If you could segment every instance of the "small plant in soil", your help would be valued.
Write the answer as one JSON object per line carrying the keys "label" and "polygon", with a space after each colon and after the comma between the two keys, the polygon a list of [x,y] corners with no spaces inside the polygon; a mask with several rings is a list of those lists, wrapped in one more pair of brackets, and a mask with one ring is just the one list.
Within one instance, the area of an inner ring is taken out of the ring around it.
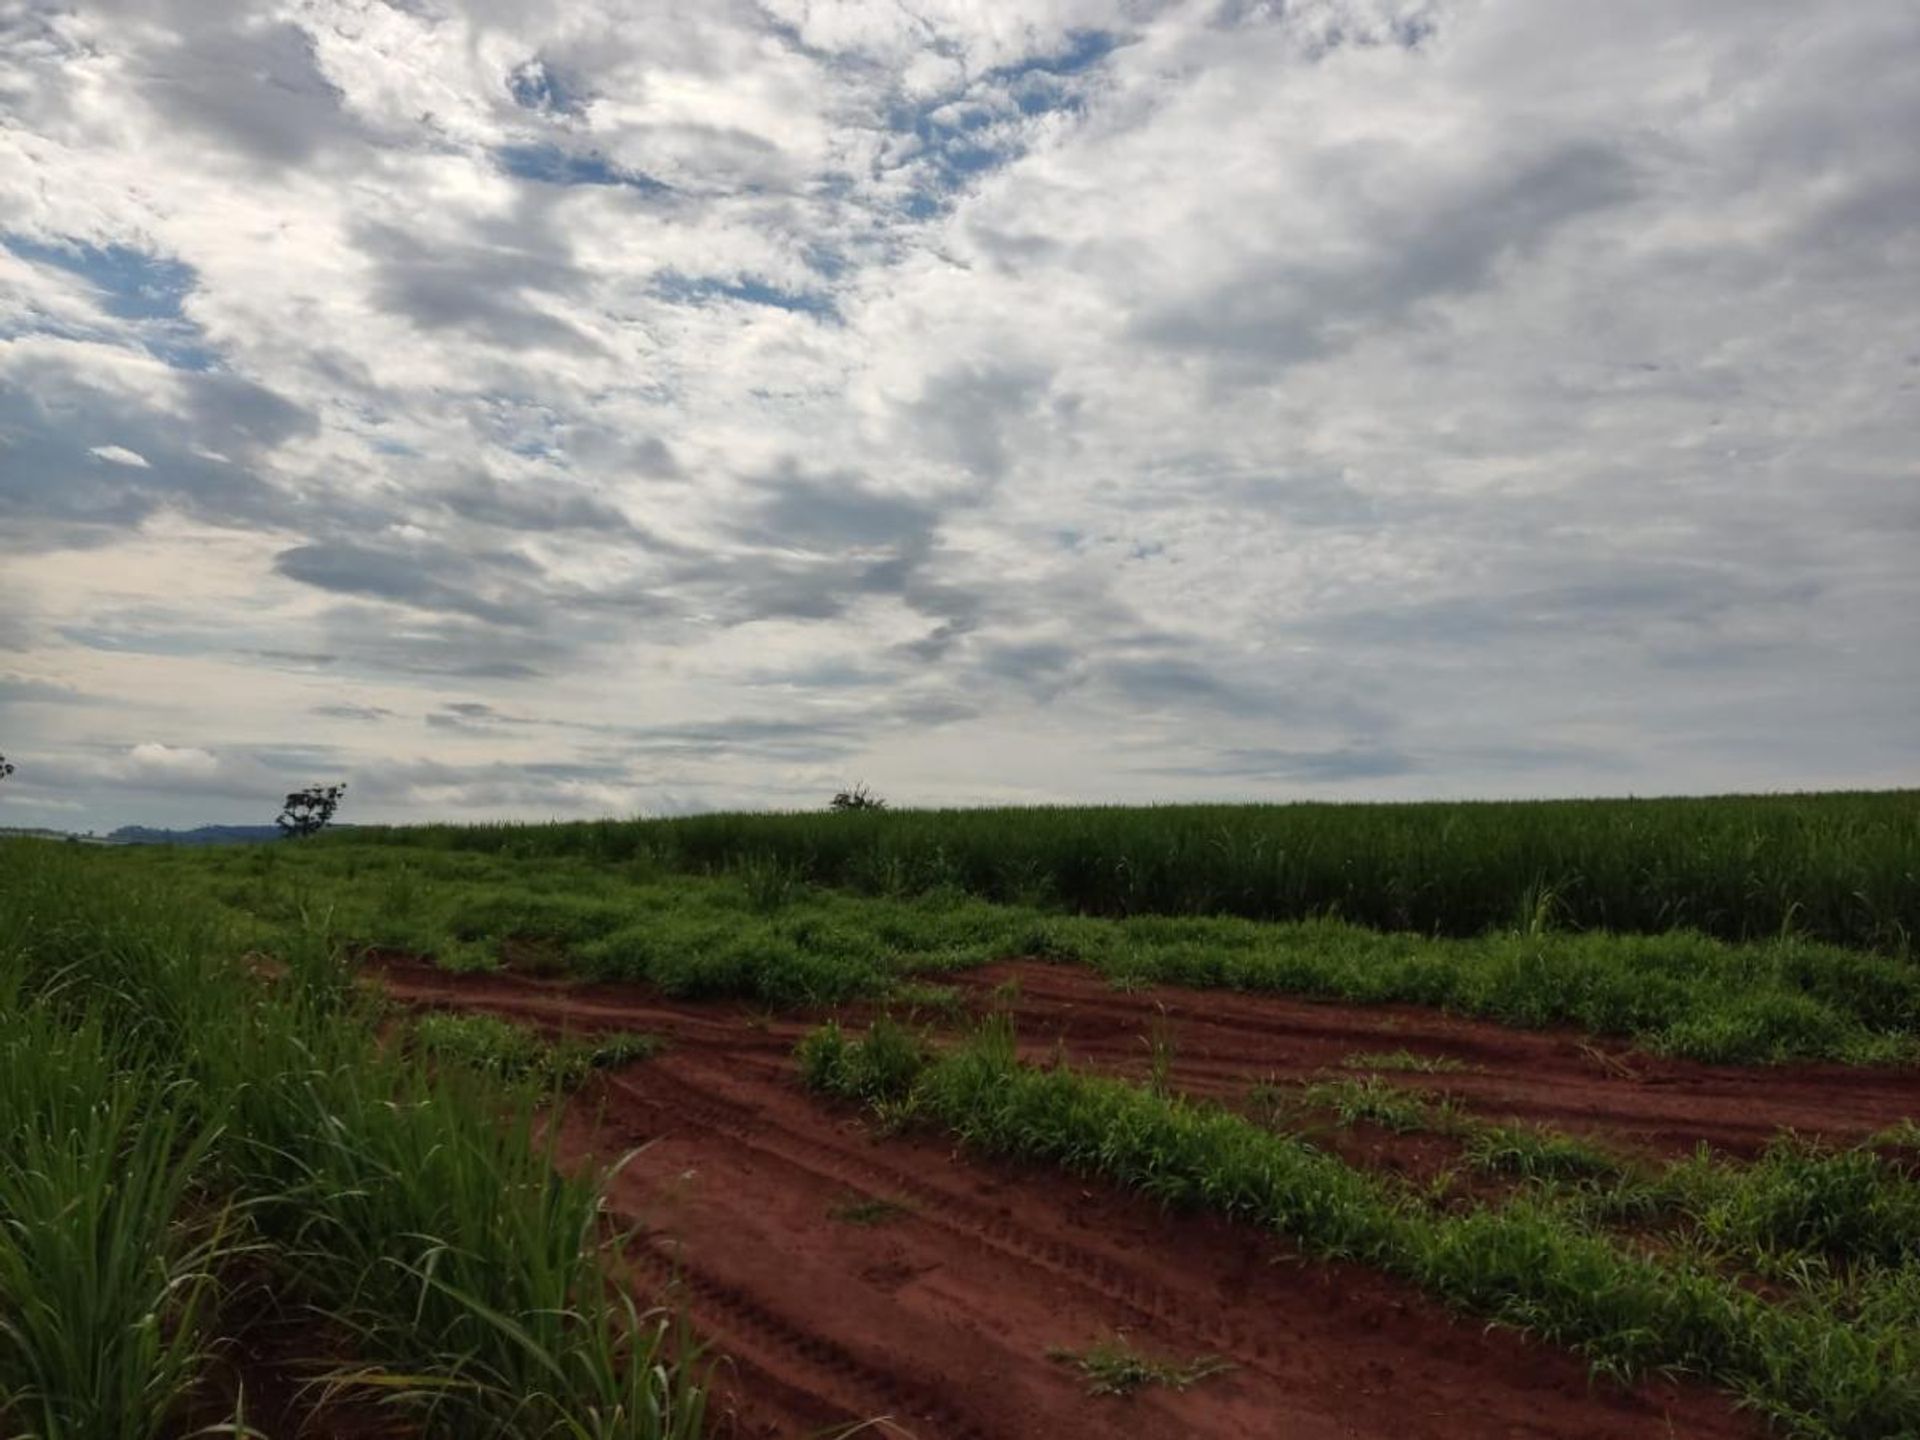
{"label": "small plant in soil", "polygon": [[1330,1108],[1343,1127],[1367,1121],[1399,1134],[1428,1130],[1443,1132],[1452,1129],[1457,1119],[1451,1106],[1443,1101],[1435,1103],[1430,1096],[1386,1083],[1376,1075],[1362,1081],[1347,1079],[1319,1083],[1306,1087],[1301,1096],[1306,1103]]}
{"label": "small plant in soil", "polygon": [[1089,1394],[1095,1395],[1127,1396],[1149,1385],[1160,1385],[1176,1390],[1185,1390],[1204,1379],[1234,1368],[1227,1362],[1215,1356],[1200,1356],[1184,1363],[1149,1356],[1135,1348],[1122,1333],[1079,1352],[1059,1346],[1049,1351],[1050,1358],[1073,1365],[1086,1379]]}
{"label": "small plant in soil", "polygon": [[857,1198],[851,1196],[828,1210],[829,1218],[840,1223],[863,1227],[873,1227],[902,1218],[911,1213],[910,1207],[900,1202],[880,1197]]}
{"label": "small plant in soil", "polygon": [[1360,1052],[1347,1056],[1342,1062],[1343,1068],[1379,1071],[1426,1073],[1458,1073],[1470,1068],[1462,1062],[1447,1056],[1424,1056],[1403,1048],[1395,1051],[1377,1052]]}
{"label": "small plant in soil", "polygon": [[593,1070],[617,1066],[653,1056],[663,1047],[660,1037],[640,1032],[621,1032],[592,1037],[549,1041],[530,1029],[486,1014],[459,1015],[438,1013],[421,1017],[414,1025],[414,1036],[424,1052],[439,1060],[456,1062],[508,1080],[527,1079],[571,1090],[583,1082]]}

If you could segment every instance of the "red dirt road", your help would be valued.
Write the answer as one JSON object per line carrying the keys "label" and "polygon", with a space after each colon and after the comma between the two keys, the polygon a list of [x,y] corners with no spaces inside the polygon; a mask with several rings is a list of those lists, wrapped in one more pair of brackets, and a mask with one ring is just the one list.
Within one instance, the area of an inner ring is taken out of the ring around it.
{"label": "red dirt road", "polygon": [[[420,965],[386,964],[381,979],[399,1000],[508,1015],[557,1030],[646,1029],[670,1038],[663,1055],[613,1072],[580,1096],[563,1121],[562,1152],[578,1160],[646,1146],[613,1180],[609,1206],[643,1230],[628,1251],[643,1293],[683,1300],[699,1333],[730,1360],[723,1405],[738,1436],[804,1436],[886,1416],[871,1433],[922,1437],[1260,1437],[1269,1440],[1759,1436],[1762,1427],[1701,1386],[1621,1388],[1592,1382],[1572,1356],[1452,1317],[1405,1286],[1360,1268],[1299,1260],[1277,1236],[1205,1218],[1177,1217],[1098,1185],[963,1155],[935,1139],[887,1135],[801,1091],[789,1052],[811,1022],[758,1018],[740,1006],[669,1003],[640,987],[566,984],[507,975],[457,977]],[[1838,1135],[1865,1133],[1920,1110],[1920,1074],[1825,1067],[1764,1071],[1680,1065],[1636,1055],[1596,1059],[1571,1037],[1508,1031],[1411,1010],[1324,1006],[1274,998],[1158,989],[1118,995],[1085,970],[1017,962],[960,978],[978,995],[1014,979],[1023,1043],[1110,1068],[1143,1069],[1147,1028],[1163,1014],[1182,1088],[1228,1097],[1267,1075],[1300,1079],[1364,1050],[1450,1055],[1480,1069],[1408,1079],[1457,1094],[1478,1110],[1537,1119],[1662,1149],[1711,1142],[1751,1150],[1782,1124]],[[1144,1352],[1177,1360],[1218,1355],[1235,1368],[1181,1393],[1151,1387],[1129,1398],[1095,1398],[1050,1349],[1083,1347],[1121,1332]],[[845,1214],[867,1201],[901,1207],[880,1217]]]}

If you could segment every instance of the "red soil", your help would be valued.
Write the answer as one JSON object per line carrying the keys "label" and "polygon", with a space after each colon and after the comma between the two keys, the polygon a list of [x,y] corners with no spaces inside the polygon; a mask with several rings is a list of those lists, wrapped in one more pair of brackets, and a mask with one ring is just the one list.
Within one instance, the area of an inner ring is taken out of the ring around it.
{"label": "red soil", "polygon": [[1407,1006],[1360,1007],[1223,991],[1152,987],[1120,994],[1087,970],[1016,961],[955,976],[955,984],[976,995],[1017,983],[1020,1034],[1026,1047],[1062,1046],[1071,1061],[1142,1075],[1148,1066],[1150,1032],[1159,1021],[1174,1043],[1173,1080],[1185,1092],[1236,1102],[1259,1080],[1297,1081],[1365,1071],[1342,1066],[1352,1056],[1403,1050],[1462,1063],[1465,1071],[1386,1074],[1386,1080],[1451,1097],[1479,1116],[1548,1125],[1619,1146],[1669,1154],[1689,1151],[1703,1142],[1737,1155],[1752,1155],[1783,1130],[1838,1142],[1858,1139],[1920,1113],[1920,1069],[1829,1064],[1762,1067],[1715,1066],[1649,1055],[1572,1032],[1518,1030]]}
{"label": "red soil", "polygon": [[[556,1030],[648,1029],[671,1040],[663,1055],[610,1073],[578,1098],[562,1121],[561,1152],[579,1164],[644,1146],[611,1181],[609,1208],[641,1229],[626,1253],[645,1294],[684,1303],[698,1332],[729,1360],[720,1384],[732,1434],[798,1436],[887,1416],[871,1433],[923,1437],[1396,1437],[1720,1437],[1760,1435],[1761,1427],[1704,1387],[1592,1383],[1575,1357],[1450,1315],[1406,1286],[1355,1266],[1303,1261],[1276,1235],[1203,1217],[1174,1216],[1103,1186],[959,1154],[939,1139],[885,1134],[801,1091],[790,1052],[811,1021],[759,1017],[740,1005],[671,1003],[640,987],[450,974],[394,961],[381,966],[388,991],[408,1002],[504,1014]],[[1237,1098],[1262,1077],[1306,1078],[1364,1050],[1453,1056],[1474,1071],[1403,1078],[1458,1095],[1471,1106],[1669,1151],[1700,1141],[1750,1151],[1782,1125],[1839,1137],[1863,1134],[1920,1110],[1920,1074],[1830,1067],[1740,1070],[1589,1052],[1575,1036],[1518,1032],[1407,1009],[1316,1005],[1278,998],[1156,989],[1120,995],[1085,971],[1018,961],[960,978],[975,999],[1013,979],[1023,1044],[1107,1068],[1144,1072],[1149,1028],[1159,1020],[1175,1049],[1174,1083],[1198,1093]],[[1088,1397],[1080,1377],[1048,1351],[1083,1347],[1119,1333],[1147,1353],[1180,1361],[1218,1355],[1235,1368],[1181,1393],[1152,1387],[1126,1399]],[[835,1213],[871,1200],[904,1207],[867,1225]]]}

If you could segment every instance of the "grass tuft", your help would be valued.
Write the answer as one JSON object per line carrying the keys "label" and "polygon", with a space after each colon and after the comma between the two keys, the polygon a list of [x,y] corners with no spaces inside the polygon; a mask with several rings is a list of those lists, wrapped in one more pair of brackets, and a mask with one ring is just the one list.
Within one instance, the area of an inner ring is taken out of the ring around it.
{"label": "grass tuft", "polygon": [[1119,1334],[1079,1351],[1058,1347],[1048,1352],[1050,1358],[1072,1364],[1086,1378],[1088,1393],[1097,1396],[1127,1396],[1152,1384],[1183,1392],[1203,1380],[1235,1368],[1228,1362],[1216,1356],[1200,1356],[1183,1363],[1152,1357],[1138,1350],[1124,1335]]}

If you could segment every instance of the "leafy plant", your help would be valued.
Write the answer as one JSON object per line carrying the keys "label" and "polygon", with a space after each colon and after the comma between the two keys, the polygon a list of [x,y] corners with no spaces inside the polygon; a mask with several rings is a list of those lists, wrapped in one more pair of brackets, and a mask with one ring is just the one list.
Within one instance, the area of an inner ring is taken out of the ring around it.
{"label": "leafy plant", "polygon": [[1421,1055],[1403,1048],[1388,1052],[1361,1052],[1349,1055],[1341,1062],[1344,1068],[1391,1072],[1409,1072],[1430,1074],[1463,1072],[1469,1068],[1465,1063],[1451,1057]]}
{"label": "leafy plant", "polygon": [[1079,1351],[1063,1348],[1050,1349],[1048,1357],[1072,1364],[1086,1378],[1089,1395],[1126,1396],[1150,1384],[1184,1391],[1204,1379],[1233,1369],[1232,1364],[1216,1356],[1202,1356],[1183,1363],[1152,1357],[1136,1349],[1122,1333]]}

